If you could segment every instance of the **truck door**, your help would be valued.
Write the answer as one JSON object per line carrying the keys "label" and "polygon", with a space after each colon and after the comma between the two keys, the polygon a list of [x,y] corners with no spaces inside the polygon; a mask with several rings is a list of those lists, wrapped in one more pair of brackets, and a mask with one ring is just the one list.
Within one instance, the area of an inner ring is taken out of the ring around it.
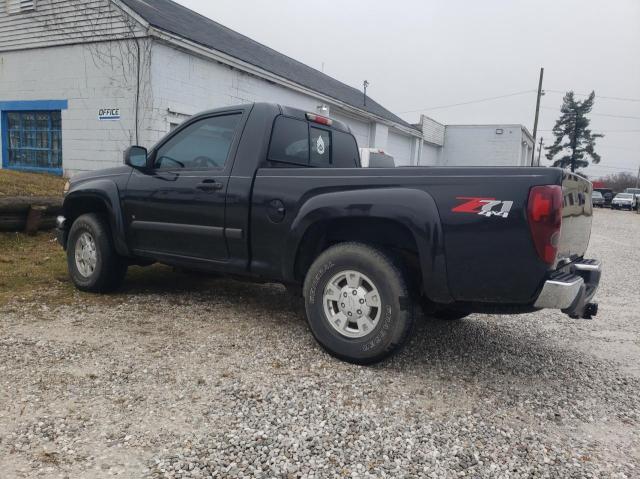
{"label": "truck door", "polygon": [[178,259],[196,258],[217,261],[225,261],[229,258],[225,235],[225,214],[226,192],[234,154],[239,140],[242,111],[230,111],[196,119],[181,127],[165,140],[151,153],[147,168],[134,170],[123,195],[125,216],[128,227],[128,242],[135,252],[146,252],[155,257],[163,256]]}

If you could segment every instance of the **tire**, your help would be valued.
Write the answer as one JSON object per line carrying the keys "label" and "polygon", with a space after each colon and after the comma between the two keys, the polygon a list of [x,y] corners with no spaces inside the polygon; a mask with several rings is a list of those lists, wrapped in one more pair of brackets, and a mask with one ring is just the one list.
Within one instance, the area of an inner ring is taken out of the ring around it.
{"label": "tire", "polygon": [[380,250],[361,243],[342,243],[326,250],[314,261],[306,276],[303,291],[308,324],[315,338],[326,351],[335,357],[356,364],[371,364],[381,361],[400,349],[405,344],[415,322],[415,304],[401,267],[390,255]]}
{"label": "tire", "polygon": [[110,292],[118,288],[122,283],[128,267],[127,261],[118,255],[114,247],[109,227],[105,219],[96,213],[82,215],[75,220],[70,230],[69,235],[67,253],[67,261],[69,273],[73,282],[78,289],[82,291],[97,293],[103,293]]}

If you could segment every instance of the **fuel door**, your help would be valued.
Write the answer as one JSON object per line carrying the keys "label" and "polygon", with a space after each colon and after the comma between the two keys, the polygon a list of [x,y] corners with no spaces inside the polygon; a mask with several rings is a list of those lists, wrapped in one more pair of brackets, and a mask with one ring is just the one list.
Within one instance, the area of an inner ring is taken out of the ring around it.
{"label": "fuel door", "polygon": [[286,209],[284,203],[278,199],[274,199],[269,202],[267,210],[267,214],[270,220],[275,223],[281,223],[284,219],[286,215]]}

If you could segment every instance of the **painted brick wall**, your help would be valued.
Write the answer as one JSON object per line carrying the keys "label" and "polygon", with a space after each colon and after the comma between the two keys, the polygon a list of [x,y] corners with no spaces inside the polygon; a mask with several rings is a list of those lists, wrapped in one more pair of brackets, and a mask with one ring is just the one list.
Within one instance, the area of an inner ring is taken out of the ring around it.
{"label": "painted brick wall", "polygon": [[[122,68],[121,62],[105,63],[95,59],[96,50],[87,45],[72,45],[17,52],[7,52],[0,54],[0,101],[51,100],[68,100],[68,109],[61,112],[62,126],[63,166],[66,175],[72,175],[76,172],[104,168],[121,164],[123,150],[134,142],[135,94],[135,73]],[[99,121],[98,114],[99,108],[119,108],[121,112],[121,121]],[[149,112],[144,109],[145,100],[149,100],[148,80],[143,73],[140,114],[142,126]],[[142,142],[148,142],[143,127],[141,131]],[[100,46],[111,49],[116,46],[114,42]]]}
{"label": "painted brick wall", "polygon": [[[63,168],[67,176],[78,172],[116,166],[122,163],[122,152],[135,141],[135,69],[121,60],[121,53],[130,49],[130,44],[121,40],[96,44],[73,45],[0,53],[0,101],[51,100],[68,100],[68,109],[62,112]],[[276,102],[312,111],[321,103],[318,99],[244,73],[221,64],[180,51],[161,43],[143,39],[142,77],[139,110],[139,145],[150,147],[169,131],[171,123],[179,123],[190,115],[206,109],[257,101]],[[371,122],[365,118],[358,118],[330,104],[330,115],[348,124],[361,147],[370,146]],[[411,164],[413,138],[389,131],[389,149],[400,164]],[[98,112],[99,108],[120,108],[121,120],[112,122],[99,121]]]}
{"label": "painted brick wall", "polygon": [[[168,131],[173,112],[185,115],[191,115],[202,110],[250,102],[274,102],[310,111],[316,111],[317,106],[322,102],[318,99],[230,68],[224,65],[180,51],[156,41],[152,49],[151,73],[154,111],[150,137],[158,139]],[[369,122],[365,119],[357,119],[330,104],[330,116],[348,124],[361,147],[369,145]]]}

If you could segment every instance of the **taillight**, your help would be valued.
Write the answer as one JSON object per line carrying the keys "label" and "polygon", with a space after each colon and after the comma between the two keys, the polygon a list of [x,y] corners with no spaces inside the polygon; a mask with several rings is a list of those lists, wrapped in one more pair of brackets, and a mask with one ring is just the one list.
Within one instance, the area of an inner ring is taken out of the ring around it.
{"label": "taillight", "polygon": [[333,122],[331,119],[323,116],[311,113],[306,113],[306,117],[308,121],[311,121],[320,124],[328,126],[331,126]]}
{"label": "taillight", "polygon": [[555,185],[533,186],[530,191],[527,210],[530,229],[537,253],[542,260],[548,264],[553,264],[556,260],[558,244],[560,234],[562,219],[563,194],[561,186]]}

